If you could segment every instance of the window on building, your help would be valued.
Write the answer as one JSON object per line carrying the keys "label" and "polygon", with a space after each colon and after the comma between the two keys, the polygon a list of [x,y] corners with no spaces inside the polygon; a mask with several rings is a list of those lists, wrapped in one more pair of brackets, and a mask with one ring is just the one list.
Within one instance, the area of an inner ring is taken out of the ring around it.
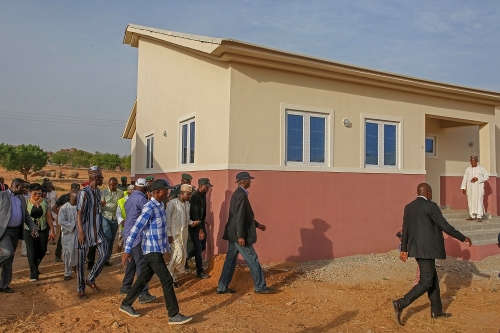
{"label": "window on building", "polygon": [[286,129],[285,146],[287,164],[320,165],[325,165],[327,160],[327,115],[316,114],[308,112],[286,111],[285,125]]}
{"label": "window on building", "polygon": [[398,137],[399,123],[373,120],[366,120],[365,125],[365,166],[372,167],[398,167],[398,152],[399,146]]}
{"label": "window on building", "polygon": [[190,164],[194,163],[195,153],[195,120],[194,118],[181,123],[181,164]]}
{"label": "window on building", "polygon": [[154,153],[153,155],[154,147],[154,138],[151,134],[151,136],[146,137],[146,169],[152,169],[153,167]]}
{"label": "window on building", "polygon": [[434,136],[427,136],[425,139],[425,150],[426,156],[436,156],[436,137]]}

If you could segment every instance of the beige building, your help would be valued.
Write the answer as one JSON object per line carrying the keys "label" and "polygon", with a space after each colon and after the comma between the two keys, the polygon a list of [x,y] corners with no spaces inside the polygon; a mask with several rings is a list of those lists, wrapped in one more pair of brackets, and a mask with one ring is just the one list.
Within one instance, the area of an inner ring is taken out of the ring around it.
{"label": "beige building", "polygon": [[138,70],[137,97],[122,137],[131,139],[132,175],[136,177],[152,174],[177,183],[182,172],[189,172],[196,178],[209,177],[215,185],[210,196],[211,237],[208,245],[214,253],[223,252],[226,245],[221,239],[236,172],[247,169],[256,178],[250,190],[251,201],[258,220],[269,227],[257,244],[262,261],[309,260],[383,251],[397,247],[396,231],[400,229],[404,205],[415,197],[415,186],[425,180],[434,187],[434,201],[443,206],[463,209],[467,203],[460,190],[461,178],[472,154],[480,155],[480,162],[491,174],[485,199],[487,212],[497,215],[500,202],[496,179],[498,160],[496,145],[500,147],[499,116],[500,93],[458,86],[369,69],[274,49],[236,40],[191,35],[129,24],[123,42],[138,49]]}

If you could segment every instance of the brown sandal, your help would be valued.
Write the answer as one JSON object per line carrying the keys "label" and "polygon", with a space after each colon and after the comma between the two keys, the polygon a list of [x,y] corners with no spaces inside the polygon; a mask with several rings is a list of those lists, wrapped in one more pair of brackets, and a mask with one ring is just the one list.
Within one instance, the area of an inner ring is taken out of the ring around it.
{"label": "brown sandal", "polygon": [[79,299],[82,300],[88,299],[88,298],[85,293],[86,292],[79,292],[78,295]]}
{"label": "brown sandal", "polygon": [[94,283],[87,280],[85,283],[86,285],[90,287],[93,291],[98,292],[100,291],[100,288]]}
{"label": "brown sandal", "polygon": [[469,217],[464,220],[466,220],[470,221],[475,220],[477,219],[470,217]]}
{"label": "brown sandal", "polygon": [[482,222],[482,219],[480,218],[477,219],[478,222]]}

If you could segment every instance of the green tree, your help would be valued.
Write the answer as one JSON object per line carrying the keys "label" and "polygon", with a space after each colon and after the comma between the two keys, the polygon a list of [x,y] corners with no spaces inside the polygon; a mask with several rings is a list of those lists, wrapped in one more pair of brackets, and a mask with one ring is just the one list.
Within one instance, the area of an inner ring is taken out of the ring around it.
{"label": "green tree", "polygon": [[85,151],[80,150],[76,150],[78,151],[73,152],[71,162],[73,167],[83,167],[87,168],[92,164],[91,159],[92,161],[93,154],[90,153]]}
{"label": "green tree", "polygon": [[63,165],[68,163],[71,159],[71,155],[69,152],[62,150],[60,150],[52,155],[50,159],[51,162],[58,165]]}
{"label": "green tree", "polygon": [[122,169],[129,171],[131,170],[131,155],[123,155],[125,156],[121,157],[121,165]]}
{"label": "green tree", "polygon": [[39,146],[33,145],[22,145],[14,146],[2,143],[0,146],[0,156],[2,156],[0,160],[0,165],[8,171],[16,171],[21,172],[24,176],[24,178],[27,182],[27,177],[29,173],[42,169],[47,163],[47,154]]}

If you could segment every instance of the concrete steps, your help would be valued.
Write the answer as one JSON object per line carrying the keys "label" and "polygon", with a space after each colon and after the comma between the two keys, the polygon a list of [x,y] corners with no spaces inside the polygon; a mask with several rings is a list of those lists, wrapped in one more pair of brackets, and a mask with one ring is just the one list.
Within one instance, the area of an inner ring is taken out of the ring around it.
{"label": "concrete steps", "polygon": [[484,218],[482,222],[472,221],[467,221],[466,218],[470,216],[467,211],[463,210],[443,209],[443,215],[451,225],[471,239],[474,245],[481,245],[496,244],[498,235],[500,232],[500,217],[496,216],[491,216],[491,214],[487,214]]}

